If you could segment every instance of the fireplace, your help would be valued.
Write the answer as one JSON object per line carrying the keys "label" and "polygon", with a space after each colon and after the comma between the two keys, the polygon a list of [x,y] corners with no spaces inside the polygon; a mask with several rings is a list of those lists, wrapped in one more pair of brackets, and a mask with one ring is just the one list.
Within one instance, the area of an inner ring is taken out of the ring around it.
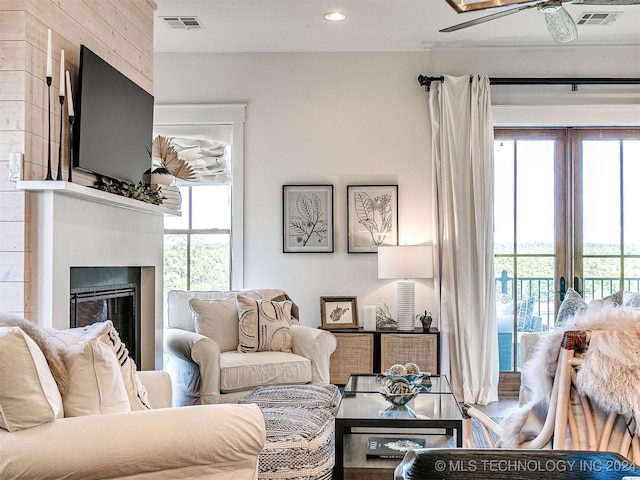
{"label": "fireplace", "polygon": [[140,267],[72,267],[70,271],[70,328],[83,327],[97,322],[112,321],[122,340],[129,350],[130,357],[140,366],[140,271]]}
{"label": "fireplace", "polygon": [[[163,216],[166,209],[71,183],[70,182],[20,182],[29,187],[33,225],[31,233],[32,291],[31,316],[39,326],[61,330],[70,328],[70,309],[71,289],[134,283],[137,288],[137,299],[134,303],[137,323],[134,332],[139,337],[127,347],[137,350],[136,355],[141,360],[137,365],[140,370],[163,369],[162,339],[163,335],[162,280],[163,254]],[[88,272],[96,267],[103,271],[97,281],[91,279]]]}

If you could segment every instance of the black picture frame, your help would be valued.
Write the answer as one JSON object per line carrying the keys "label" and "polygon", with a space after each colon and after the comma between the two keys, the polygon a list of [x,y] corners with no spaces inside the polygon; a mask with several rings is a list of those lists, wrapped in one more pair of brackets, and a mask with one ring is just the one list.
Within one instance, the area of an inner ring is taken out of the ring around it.
{"label": "black picture frame", "polygon": [[377,253],[377,245],[398,245],[398,185],[347,185],[347,235],[348,253]]}
{"label": "black picture frame", "polygon": [[329,184],[321,185],[283,185],[282,191],[283,199],[283,253],[334,253],[334,218],[333,185]]}

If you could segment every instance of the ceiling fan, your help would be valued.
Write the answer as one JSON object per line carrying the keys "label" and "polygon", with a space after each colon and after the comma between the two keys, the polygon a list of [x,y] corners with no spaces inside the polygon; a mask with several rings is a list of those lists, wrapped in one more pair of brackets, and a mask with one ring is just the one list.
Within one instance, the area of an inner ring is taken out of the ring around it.
{"label": "ceiling fan", "polygon": [[564,43],[572,41],[578,38],[577,27],[574,20],[564,7],[562,3],[568,3],[586,5],[611,6],[628,5],[640,5],[640,0],[508,0],[446,0],[458,13],[473,11],[478,11],[510,5],[516,5],[515,7],[442,29],[439,32],[450,32],[480,24],[529,9],[536,8],[545,15],[545,21],[549,32],[554,41],[558,43]]}

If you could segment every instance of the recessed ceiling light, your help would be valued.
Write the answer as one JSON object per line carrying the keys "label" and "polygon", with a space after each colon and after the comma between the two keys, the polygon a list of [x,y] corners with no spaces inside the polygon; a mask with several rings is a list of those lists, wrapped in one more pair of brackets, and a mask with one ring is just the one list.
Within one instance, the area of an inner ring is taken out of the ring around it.
{"label": "recessed ceiling light", "polygon": [[345,15],[339,12],[330,12],[325,14],[324,13],[324,18],[329,21],[336,22],[344,20],[346,18]]}

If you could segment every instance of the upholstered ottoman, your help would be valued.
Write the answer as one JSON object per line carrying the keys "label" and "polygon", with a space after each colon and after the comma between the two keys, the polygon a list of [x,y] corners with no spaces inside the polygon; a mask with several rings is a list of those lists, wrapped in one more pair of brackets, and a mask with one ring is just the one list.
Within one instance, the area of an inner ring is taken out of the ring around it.
{"label": "upholstered ottoman", "polygon": [[266,431],[266,444],[259,457],[259,468],[258,479],[263,480],[331,480],[335,459],[335,433],[334,416],[340,401],[340,392],[335,385],[292,385],[290,386],[279,386],[259,387],[238,403],[254,403],[259,406],[265,419]]}
{"label": "upholstered ottoman", "polygon": [[334,385],[330,384],[324,385],[316,385],[307,384],[303,385],[288,385],[268,386],[258,387],[250,394],[237,403],[251,403],[256,404],[260,407],[281,407],[320,408],[329,411],[334,414],[336,413],[340,402],[341,396],[339,389]]}

